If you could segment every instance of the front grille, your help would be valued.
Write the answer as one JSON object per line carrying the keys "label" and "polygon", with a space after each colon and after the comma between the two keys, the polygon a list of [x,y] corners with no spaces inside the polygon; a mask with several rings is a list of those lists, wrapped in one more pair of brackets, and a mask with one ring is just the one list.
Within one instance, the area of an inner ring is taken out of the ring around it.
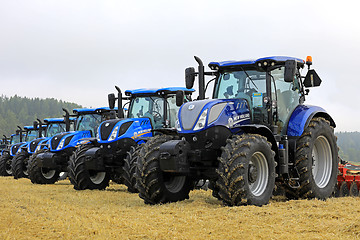
{"label": "front grille", "polygon": [[53,137],[50,142],[51,148],[51,149],[55,150],[59,144],[61,140],[64,136],[71,134],[69,133],[63,133],[59,134]]}
{"label": "front grille", "polygon": [[126,132],[133,122],[134,121],[131,121],[127,122],[121,125],[120,130],[118,136],[120,136],[124,134]]}
{"label": "front grille", "polygon": [[33,140],[30,144],[30,151],[31,153],[35,151],[37,146],[38,146],[39,142],[43,140],[44,139],[35,139],[37,140]]}
{"label": "front grille", "polygon": [[112,131],[115,126],[120,120],[118,119],[114,119],[112,120],[108,120],[104,122],[100,125],[100,139],[104,141],[108,139]]}
{"label": "front grille", "polygon": [[64,143],[64,147],[68,145],[74,136],[74,135],[71,136],[66,138]]}

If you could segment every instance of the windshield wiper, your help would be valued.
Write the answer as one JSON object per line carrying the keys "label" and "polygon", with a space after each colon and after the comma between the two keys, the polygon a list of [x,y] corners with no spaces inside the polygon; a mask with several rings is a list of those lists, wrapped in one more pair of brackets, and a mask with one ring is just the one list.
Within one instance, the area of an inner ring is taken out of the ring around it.
{"label": "windshield wiper", "polygon": [[241,67],[242,70],[247,76],[253,84],[258,91],[259,89],[258,88],[252,79],[246,71]]}

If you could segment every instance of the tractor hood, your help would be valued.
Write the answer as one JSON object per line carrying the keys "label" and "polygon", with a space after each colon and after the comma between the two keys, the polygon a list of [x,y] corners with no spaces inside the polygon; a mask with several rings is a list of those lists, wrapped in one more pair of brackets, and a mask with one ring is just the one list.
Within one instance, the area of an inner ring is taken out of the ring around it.
{"label": "tractor hood", "polygon": [[130,138],[136,141],[137,138],[142,137],[152,137],[152,131],[151,133],[152,128],[151,123],[149,118],[128,118],[126,119],[114,119],[105,121],[101,123],[98,129],[98,137],[97,141],[100,143],[109,143],[125,138]]}
{"label": "tractor hood", "polygon": [[21,149],[22,146],[26,144],[25,142],[21,142],[21,143],[14,144],[10,146],[10,154],[11,156],[15,156],[19,149]]}
{"label": "tractor hood", "polygon": [[33,153],[36,151],[38,146],[40,146],[41,143],[47,139],[48,138],[44,138],[45,137],[41,138],[38,138],[28,143],[27,148],[28,153],[32,154]]}
{"label": "tractor hood", "polygon": [[92,138],[91,131],[87,130],[88,131],[74,131],[66,132],[56,135],[51,138],[49,146],[51,152],[56,152],[73,147],[77,145],[79,141],[83,140],[85,138]]}
{"label": "tractor hood", "polygon": [[231,129],[235,128],[241,125],[250,123],[250,113],[247,101],[243,99],[212,99],[210,100],[204,100],[189,102],[182,105],[179,111],[178,115],[177,130],[181,133],[188,133],[200,131],[208,128],[214,126],[218,125],[225,126]]}

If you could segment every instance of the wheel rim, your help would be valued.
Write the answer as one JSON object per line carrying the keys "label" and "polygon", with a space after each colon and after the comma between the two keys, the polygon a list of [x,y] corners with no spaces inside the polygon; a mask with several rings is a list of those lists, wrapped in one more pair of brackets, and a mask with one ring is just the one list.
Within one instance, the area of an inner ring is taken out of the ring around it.
{"label": "wheel rim", "polygon": [[44,178],[46,179],[50,179],[54,177],[56,172],[57,171],[45,168],[41,168],[41,172]]}
{"label": "wheel rim", "polygon": [[319,136],[315,141],[315,143],[312,152],[312,172],[314,180],[316,184],[319,188],[323,188],[327,186],[329,182],[331,177],[332,165],[332,154],[330,145],[326,137],[322,136]]}
{"label": "wheel rim", "polygon": [[259,196],[264,193],[267,187],[269,175],[269,168],[268,166],[266,157],[260,152],[255,152],[252,156],[250,161],[249,163],[248,174],[248,178],[249,188],[251,192],[254,196]]}
{"label": "wheel rim", "polygon": [[5,169],[7,174],[12,175],[11,164],[11,160],[8,160],[6,163],[6,164],[5,168],[7,169]]}
{"label": "wheel rim", "polygon": [[164,183],[167,190],[172,193],[176,193],[180,191],[183,187],[185,183],[186,179],[186,176],[168,176],[167,175],[166,180]]}
{"label": "wheel rim", "polygon": [[96,184],[100,184],[104,181],[106,174],[106,172],[97,172],[95,173],[94,173],[90,175],[90,179],[92,182],[92,183]]}

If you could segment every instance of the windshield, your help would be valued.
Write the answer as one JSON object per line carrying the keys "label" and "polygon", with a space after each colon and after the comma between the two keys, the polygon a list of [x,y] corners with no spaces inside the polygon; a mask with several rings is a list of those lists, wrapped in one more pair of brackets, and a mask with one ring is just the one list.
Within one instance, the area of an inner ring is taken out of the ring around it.
{"label": "windshield", "polygon": [[47,128],[46,135],[46,137],[52,137],[57,134],[60,133],[65,132],[66,130],[66,124],[64,123],[50,123]]}
{"label": "windshield", "polygon": [[25,141],[28,142],[33,140],[37,138],[38,138],[38,130],[29,130],[28,132],[27,130],[26,139]]}
{"label": "windshield", "polygon": [[15,144],[20,142],[20,135],[15,135],[11,136],[10,144]]}
{"label": "windshield", "polygon": [[[223,99],[230,99],[241,98],[246,100],[253,117],[253,122],[258,123],[265,123],[269,120],[265,119],[267,114],[266,106],[268,102],[268,98],[266,90],[266,72],[262,72],[255,70],[242,70],[225,72],[220,75],[214,94],[214,98]],[[298,79],[295,77],[294,81],[289,83],[284,81],[284,67],[273,70],[269,72],[271,79],[271,94],[273,111],[277,117],[279,127],[282,127],[291,113],[299,103],[300,96],[299,91],[300,87]]]}
{"label": "windshield", "polygon": [[85,131],[89,130],[91,131],[91,135],[92,137],[96,137],[97,135],[97,130],[99,126],[102,121],[102,119],[101,115],[97,114],[87,114],[83,115],[80,115],[77,120],[76,127],[76,131]]}
{"label": "windshield", "polygon": [[138,118],[145,117],[150,118],[152,124],[154,128],[162,128],[164,119],[163,116],[164,99],[163,98],[154,96],[155,97],[137,97],[132,100],[128,114],[129,119],[130,118]]}

